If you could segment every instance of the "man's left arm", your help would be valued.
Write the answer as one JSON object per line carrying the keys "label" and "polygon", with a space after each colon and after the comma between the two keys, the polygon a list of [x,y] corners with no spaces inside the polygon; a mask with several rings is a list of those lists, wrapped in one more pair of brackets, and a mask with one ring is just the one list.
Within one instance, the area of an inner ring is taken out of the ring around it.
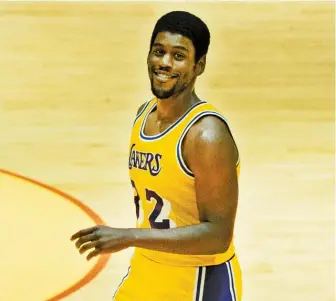
{"label": "man's left arm", "polygon": [[173,253],[186,254],[214,254],[226,251],[229,246],[232,239],[236,214],[238,198],[238,184],[236,164],[238,155],[236,147],[232,137],[228,129],[224,123],[215,117],[211,117],[201,121],[193,130],[185,144],[188,166],[194,174],[195,180],[195,188],[197,203],[201,220],[200,224],[163,230],[157,229],[131,229],[132,246]]}
{"label": "man's left arm", "polygon": [[[224,123],[215,117],[204,119],[191,129],[184,144],[184,150],[187,165],[193,173],[195,178],[195,192],[201,221],[199,224],[168,229],[122,229],[106,227],[101,228],[95,227],[76,233],[73,238],[79,238],[77,245],[81,253],[90,248],[96,248],[88,258],[99,254],[114,252],[130,247],[136,247],[178,254],[188,254],[199,255],[214,254],[225,252],[229,246],[233,235],[238,199],[238,182],[236,169],[237,155],[237,149],[228,129]],[[82,244],[91,241],[86,246]],[[94,233],[89,229],[94,229]]]}

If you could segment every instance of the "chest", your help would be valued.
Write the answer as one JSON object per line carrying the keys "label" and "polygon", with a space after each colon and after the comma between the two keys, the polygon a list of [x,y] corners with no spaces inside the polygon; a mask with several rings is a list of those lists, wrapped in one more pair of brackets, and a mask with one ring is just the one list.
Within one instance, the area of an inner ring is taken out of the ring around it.
{"label": "chest", "polygon": [[144,127],[143,131],[145,135],[149,136],[153,136],[158,135],[162,133],[168,129],[168,128],[174,124],[176,120],[167,121],[161,120],[157,120],[157,118],[155,112],[151,112],[153,113],[150,113],[144,123]]}

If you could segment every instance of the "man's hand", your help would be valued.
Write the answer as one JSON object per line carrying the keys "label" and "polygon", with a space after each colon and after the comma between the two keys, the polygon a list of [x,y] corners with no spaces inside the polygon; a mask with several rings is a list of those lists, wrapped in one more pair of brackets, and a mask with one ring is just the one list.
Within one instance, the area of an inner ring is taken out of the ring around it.
{"label": "man's hand", "polygon": [[73,241],[77,239],[76,246],[81,254],[90,249],[94,249],[87,255],[87,261],[94,257],[101,254],[118,252],[131,246],[131,240],[130,233],[127,229],[113,228],[106,226],[95,226],[90,228],[84,229],[79,231],[73,235],[72,234],[71,240]]}

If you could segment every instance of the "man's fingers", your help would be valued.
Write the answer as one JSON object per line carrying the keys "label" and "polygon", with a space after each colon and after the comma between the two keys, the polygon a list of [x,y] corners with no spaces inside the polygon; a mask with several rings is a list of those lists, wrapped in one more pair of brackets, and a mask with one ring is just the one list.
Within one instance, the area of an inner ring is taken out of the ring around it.
{"label": "man's fingers", "polygon": [[100,254],[101,250],[98,248],[96,248],[96,249],[88,254],[87,259],[88,260],[89,260],[94,257]]}
{"label": "man's fingers", "polygon": [[88,243],[82,246],[79,250],[80,254],[82,254],[86,251],[92,248],[94,248],[98,249],[98,247],[100,243],[99,241],[94,241],[89,243]]}
{"label": "man's fingers", "polygon": [[98,238],[95,232],[91,233],[93,234],[90,234],[83,236],[79,238],[75,245],[76,245],[77,249],[78,248],[82,247],[80,246],[88,242],[96,240]]}
{"label": "man's fingers", "polygon": [[79,231],[72,235],[71,238],[72,241],[83,236],[93,233],[94,231],[98,229],[98,228],[99,227],[95,226],[93,227],[92,227],[85,229]]}

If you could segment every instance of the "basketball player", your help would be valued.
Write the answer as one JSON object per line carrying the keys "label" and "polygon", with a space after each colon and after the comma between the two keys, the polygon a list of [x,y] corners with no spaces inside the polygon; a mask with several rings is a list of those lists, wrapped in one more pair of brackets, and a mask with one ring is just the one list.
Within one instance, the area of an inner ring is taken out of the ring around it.
{"label": "basketball player", "polygon": [[135,228],[127,229],[98,226],[82,230],[72,236],[72,240],[77,240],[76,245],[81,254],[90,249],[87,260],[100,254],[116,252],[133,246],[135,250],[127,273],[116,290],[113,301],[240,301],[242,293],[241,272],[233,241],[233,237],[238,197],[238,177],[240,164],[238,151],[226,120],[216,108],[196,95],[195,84],[197,77],[203,74],[206,64],[206,57],[210,41],[210,34],[206,24],[197,17],[189,13],[181,11],[173,11],[161,17],[155,25],[150,43],[150,49],[147,60],[149,77],[154,98],[141,106],[137,112],[132,131],[129,152],[129,163],[130,181],[134,190],[134,199],[137,219]]}

